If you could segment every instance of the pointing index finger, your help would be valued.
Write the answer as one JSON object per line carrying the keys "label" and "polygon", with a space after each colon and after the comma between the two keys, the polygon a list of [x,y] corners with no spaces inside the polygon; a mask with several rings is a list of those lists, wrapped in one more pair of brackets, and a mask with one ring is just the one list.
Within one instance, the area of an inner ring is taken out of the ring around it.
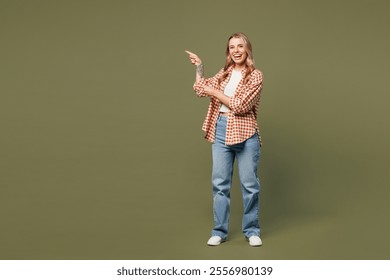
{"label": "pointing index finger", "polygon": [[191,56],[197,56],[195,54],[187,50],[184,51]]}

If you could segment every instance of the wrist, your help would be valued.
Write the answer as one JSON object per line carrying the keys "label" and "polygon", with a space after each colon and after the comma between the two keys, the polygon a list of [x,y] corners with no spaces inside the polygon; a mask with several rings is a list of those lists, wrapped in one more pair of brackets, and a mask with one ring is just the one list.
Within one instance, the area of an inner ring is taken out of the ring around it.
{"label": "wrist", "polygon": [[215,90],[214,89],[212,93],[213,95],[213,96],[218,98],[220,95],[221,93],[222,92],[216,89]]}
{"label": "wrist", "polygon": [[203,77],[204,75],[204,67],[202,63],[201,63],[197,65],[196,66],[196,72],[199,77]]}

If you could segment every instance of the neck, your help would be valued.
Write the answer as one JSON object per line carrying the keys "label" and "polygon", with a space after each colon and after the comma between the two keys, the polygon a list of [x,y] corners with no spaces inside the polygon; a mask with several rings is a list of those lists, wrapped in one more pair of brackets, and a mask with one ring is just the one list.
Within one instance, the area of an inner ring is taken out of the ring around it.
{"label": "neck", "polygon": [[242,71],[245,67],[245,64],[235,64],[233,69],[238,71]]}

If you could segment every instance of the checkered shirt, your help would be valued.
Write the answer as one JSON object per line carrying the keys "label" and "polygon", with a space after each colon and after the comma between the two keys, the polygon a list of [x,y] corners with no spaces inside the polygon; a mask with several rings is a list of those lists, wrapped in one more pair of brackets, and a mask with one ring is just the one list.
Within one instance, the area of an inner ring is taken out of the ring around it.
{"label": "checkered shirt", "polygon": [[[262,143],[258,125],[257,122],[257,115],[263,81],[263,73],[256,69],[250,74],[250,78],[246,84],[244,84],[244,79],[241,79],[236,89],[234,96],[230,98],[229,105],[230,111],[228,114],[228,118],[226,132],[225,145],[232,145],[243,142],[251,137],[256,132],[258,132],[260,147]],[[206,117],[203,124],[202,129],[205,133],[205,137],[209,142],[213,143],[215,139],[215,130],[216,124],[219,114],[221,103],[217,98],[211,97]],[[224,72],[222,68],[214,77],[208,78],[203,78],[193,86],[194,90],[199,97],[203,97],[207,96],[202,88],[206,85],[223,91],[229,80],[234,66],[230,66],[227,77],[219,86],[218,81]],[[244,69],[241,74],[244,76],[246,70]]]}

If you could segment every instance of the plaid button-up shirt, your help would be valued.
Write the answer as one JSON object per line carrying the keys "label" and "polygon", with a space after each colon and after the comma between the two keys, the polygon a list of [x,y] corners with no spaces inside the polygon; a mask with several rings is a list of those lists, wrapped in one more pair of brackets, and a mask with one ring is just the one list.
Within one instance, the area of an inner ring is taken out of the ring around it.
{"label": "plaid button-up shirt", "polygon": [[[228,114],[225,143],[227,145],[232,145],[243,142],[252,136],[256,132],[258,132],[260,147],[262,142],[257,121],[257,115],[263,81],[263,76],[261,71],[256,69],[250,74],[250,78],[246,84],[244,84],[244,79],[242,78],[237,87],[234,96],[230,98],[229,105],[230,111]],[[215,128],[218,117],[221,104],[222,104],[217,98],[211,97],[210,102],[205,120],[201,129],[205,132],[205,137],[208,141],[213,143],[215,139]],[[231,65],[228,71],[229,73],[226,79],[219,85],[218,81],[224,72],[222,68],[214,77],[208,78],[203,78],[193,86],[194,90],[199,97],[203,97],[207,96],[202,88],[206,85],[223,91],[229,80],[232,73],[233,68]],[[246,69],[241,72],[244,78]]]}

